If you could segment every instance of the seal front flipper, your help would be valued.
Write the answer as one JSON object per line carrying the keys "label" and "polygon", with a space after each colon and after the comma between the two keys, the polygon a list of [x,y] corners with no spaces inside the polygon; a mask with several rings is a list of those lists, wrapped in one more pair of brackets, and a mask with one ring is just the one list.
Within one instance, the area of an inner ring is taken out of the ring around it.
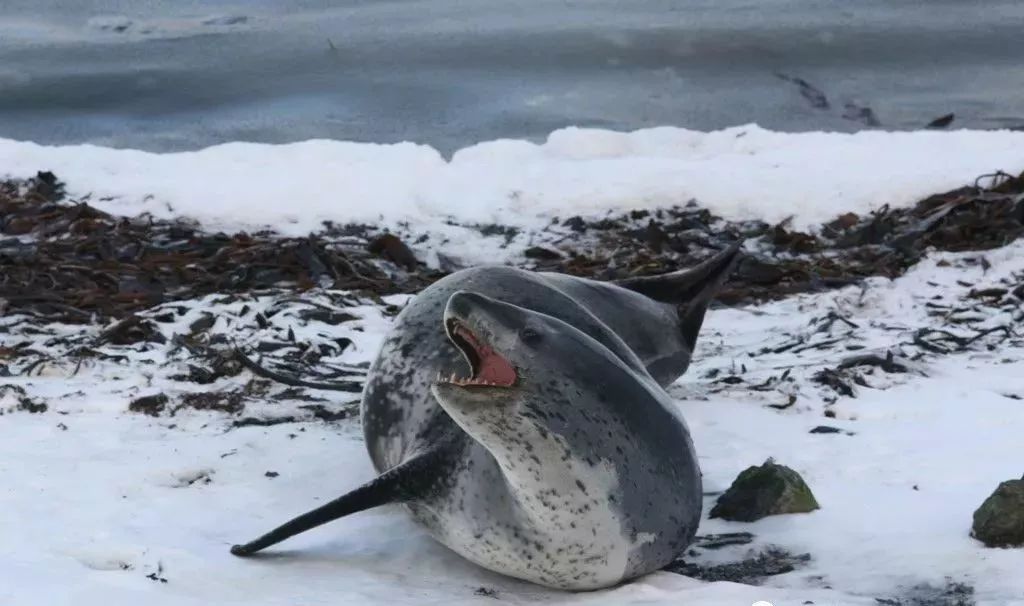
{"label": "seal front flipper", "polygon": [[386,504],[404,502],[417,498],[436,481],[440,464],[449,452],[445,446],[415,456],[386,471],[375,479],[324,505],[301,515],[287,522],[249,543],[231,546],[231,554],[242,557],[248,556],[303,532],[345,516]]}
{"label": "seal front flipper", "polygon": [[665,274],[622,279],[613,283],[617,285],[639,293],[659,302],[677,305],[683,340],[692,352],[708,306],[728,278],[739,258],[742,241],[739,241],[699,264],[690,268]]}

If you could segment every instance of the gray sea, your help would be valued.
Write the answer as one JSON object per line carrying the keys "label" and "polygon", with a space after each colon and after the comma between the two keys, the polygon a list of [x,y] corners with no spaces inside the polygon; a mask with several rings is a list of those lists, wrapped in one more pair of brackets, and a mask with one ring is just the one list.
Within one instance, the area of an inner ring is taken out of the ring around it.
{"label": "gray sea", "polygon": [[607,0],[351,0],[343,2],[246,0],[0,0],[0,136],[49,143],[90,143],[155,150],[192,149],[227,141],[283,142],[319,138],[382,142],[409,140],[434,145],[446,153],[471,143],[505,137],[540,140],[553,129],[573,125],[625,130],[664,124],[705,130],[752,122],[783,131],[922,128],[939,116],[955,114],[951,127],[991,128],[1024,126],[1024,1],[910,0],[696,0],[683,2]]}

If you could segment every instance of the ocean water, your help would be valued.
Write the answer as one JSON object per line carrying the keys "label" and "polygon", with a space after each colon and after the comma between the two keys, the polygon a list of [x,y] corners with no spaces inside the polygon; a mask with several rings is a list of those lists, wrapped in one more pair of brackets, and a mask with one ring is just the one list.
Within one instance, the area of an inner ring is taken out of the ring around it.
{"label": "ocean water", "polygon": [[[430,144],[447,153],[475,142],[507,137],[541,140],[553,129],[573,125],[627,130],[663,124],[705,130],[752,122],[783,131],[922,128],[937,117],[955,112],[953,127],[991,128],[1024,126],[1024,3],[1017,0],[856,1],[720,0],[625,2],[618,0],[386,0],[337,2],[246,0],[208,2],[179,0],[0,0],[0,136],[49,143],[92,143],[157,151],[191,149],[227,141],[282,142],[319,138],[380,142],[412,141]],[[815,88],[803,93],[798,78]]]}

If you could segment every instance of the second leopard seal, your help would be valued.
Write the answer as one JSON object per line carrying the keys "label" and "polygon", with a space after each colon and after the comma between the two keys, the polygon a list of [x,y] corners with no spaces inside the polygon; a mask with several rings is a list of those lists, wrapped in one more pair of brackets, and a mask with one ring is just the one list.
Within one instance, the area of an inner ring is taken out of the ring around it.
{"label": "second leopard seal", "polygon": [[387,503],[404,503],[416,521],[447,547],[491,570],[549,586],[575,590],[602,588],[661,568],[684,550],[694,535],[701,512],[701,478],[687,427],[663,388],[685,372],[707,307],[737,260],[738,244],[689,270],[611,284],[556,274],[531,272],[505,267],[480,267],[457,272],[428,287],[402,311],[370,371],[362,405],[362,420],[369,454],[381,475],[375,480],[232,551],[244,556],[338,517]]}

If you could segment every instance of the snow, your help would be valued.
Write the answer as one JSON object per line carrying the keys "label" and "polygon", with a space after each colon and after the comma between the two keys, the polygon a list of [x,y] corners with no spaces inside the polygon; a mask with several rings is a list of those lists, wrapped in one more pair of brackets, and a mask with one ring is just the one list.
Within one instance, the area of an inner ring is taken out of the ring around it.
{"label": "snow", "polygon": [[321,229],[323,220],[395,226],[407,221],[423,232],[450,231],[445,223],[496,223],[532,229],[561,217],[681,205],[693,200],[728,219],[763,219],[774,223],[793,215],[795,227],[813,226],[846,212],[864,212],[882,205],[906,206],[929,194],[972,183],[978,176],[1000,170],[1018,174],[1024,167],[1024,133],[1007,131],[778,133],[747,125],[707,133],[665,126],[626,133],[573,127],[555,131],[541,144],[515,140],[489,141],[457,151],[449,160],[429,146],[406,143],[388,145],[320,140],[280,145],[230,143],[192,152],[160,154],[87,145],[54,147],[0,139],[0,171],[9,176],[26,177],[50,169],[67,182],[72,196],[92,195],[90,202],[109,212],[130,216],[144,212],[163,217],[187,215],[214,229],[237,229],[270,226],[284,234],[301,235]]}
{"label": "snow", "polygon": [[[975,253],[933,254],[898,280],[872,279],[863,285],[751,307],[717,310],[709,315],[692,370],[671,389],[693,433],[709,493],[724,490],[741,470],[771,457],[803,474],[823,508],[815,513],[774,517],[746,524],[704,519],[699,533],[753,532],[754,544],[699,553],[697,562],[731,561],[770,544],[813,556],[807,567],[767,579],[762,587],[701,581],[663,572],[611,590],[582,594],[559,593],[480,570],[431,540],[395,507],[365,512],[295,538],[255,559],[239,560],[226,549],[373,477],[356,420],[329,425],[314,421],[234,429],[224,414],[187,410],[157,418],[125,412],[130,399],[159,391],[174,396],[184,388],[168,378],[190,360],[168,344],[151,348],[106,346],[104,352],[130,356],[131,364],[102,361],[72,370],[59,364],[5,381],[51,407],[46,413],[9,412],[0,418],[0,474],[5,480],[0,499],[7,523],[0,546],[0,604],[49,604],[297,604],[493,604],[496,598],[476,593],[484,587],[504,602],[598,605],[751,604],[762,599],[776,604],[876,604],[875,599],[960,581],[974,587],[979,604],[1024,603],[1023,552],[986,549],[968,536],[972,512],[999,482],[1020,476],[1019,437],[1024,431],[1019,398],[1024,394],[1024,347],[1006,346],[990,352],[983,339],[969,352],[921,359],[905,374],[868,373],[855,398],[838,396],[808,379],[850,353],[893,350],[908,358],[916,351],[910,335],[945,321],[925,308],[936,297],[958,302],[971,288],[988,288],[1024,271],[1024,241],[985,254],[988,270]],[[355,366],[370,359],[391,320],[378,308],[339,292],[322,291],[300,301],[285,292],[233,301],[212,297],[172,305],[184,310],[176,321],[160,325],[164,334],[180,333],[205,310],[220,316],[212,331],[248,345],[292,330],[298,340],[319,343],[344,333],[357,344],[329,361]],[[66,349],[91,340],[103,327],[50,326],[36,335],[21,318],[4,318],[0,347],[33,338],[34,347],[61,359],[57,336],[71,337]],[[309,305],[343,309],[357,318],[338,327],[298,320]],[[764,393],[719,383],[710,377],[736,373],[752,385],[787,369],[791,379]],[[814,346],[839,337],[837,346],[751,355],[799,339]],[[976,329],[1006,322],[1014,313],[993,307],[970,325]],[[256,397],[247,402],[245,415],[294,412]],[[822,424],[836,426],[855,435],[807,433]],[[822,321],[831,311],[858,325],[836,322],[822,330]],[[276,308],[267,327],[256,327],[253,316]],[[783,411],[770,408],[792,393],[797,403]],[[8,412],[13,400],[7,395],[0,404]],[[222,381],[242,385],[246,376]]]}

